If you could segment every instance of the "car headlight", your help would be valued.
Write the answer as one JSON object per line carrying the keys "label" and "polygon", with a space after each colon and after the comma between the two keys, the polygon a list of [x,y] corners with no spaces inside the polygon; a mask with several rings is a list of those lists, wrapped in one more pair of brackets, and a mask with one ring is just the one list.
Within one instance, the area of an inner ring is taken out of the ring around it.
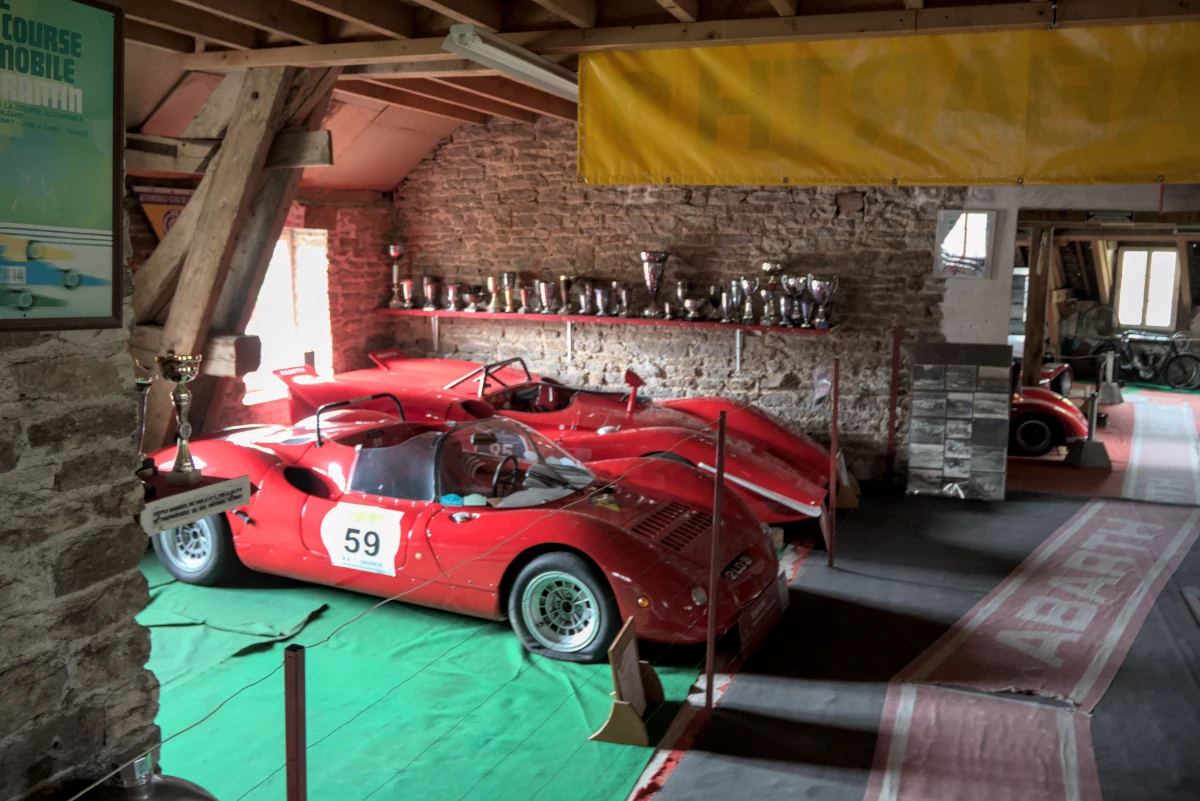
{"label": "car headlight", "polygon": [[707,594],[703,588],[697,586],[692,589],[691,593],[691,597],[694,603],[699,606],[704,606],[707,602]]}
{"label": "car headlight", "polygon": [[1062,394],[1065,396],[1069,395],[1072,387],[1072,377],[1068,374],[1064,374],[1061,380]]}

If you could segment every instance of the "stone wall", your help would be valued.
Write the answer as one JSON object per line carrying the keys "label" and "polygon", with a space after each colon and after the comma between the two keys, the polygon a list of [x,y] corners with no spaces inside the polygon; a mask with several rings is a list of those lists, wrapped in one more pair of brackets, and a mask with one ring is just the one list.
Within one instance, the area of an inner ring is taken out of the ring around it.
{"label": "stone wall", "polygon": [[[523,356],[534,369],[573,384],[596,388],[620,384],[624,370],[631,366],[648,382],[644,391],[657,398],[719,393],[766,408],[820,439],[828,439],[828,420],[810,412],[814,370],[841,358],[843,441],[856,475],[873,478],[883,471],[893,327],[904,325],[906,342],[941,339],[940,322],[944,283],[931,277],[937,209],[961,205],[964,191],[952,188],[593,187],[576,183],[574,125],[543,119],[533,126],[499,122],[460,128],[421,163],[397,190],[396,231],[407,245],[411,271],[474,284],[505,269],[519,270],[524,283],[564,273],[642,284],[635,252],[646,248],[671,251],[662,299],[677,279],[686,278],[697,289],[753,272],[756,260],[783,260],[789,272],[840,276],[836,333],[830,336],[772,333],[747,338],[741,374],[735,373],[732,331],[576,324],[573,360],[567,361],[562,323],[443,320],[439,352],[456,358],[489,359]],[[408,318],[387,329],[369,312],[386,298],[387,264],[375,248],[356,238],[357,258],[338,270],[345,288],[335,320],[346,326],[338,349],[343,367],[365,366],[364,333],[369,347],[395,340],[416,353],[431,350],[429,321]],[[372,218],[371,231],[385,224]]]}
{"label": "stone wall", "polygon": [[[134,474],[138,464],[132,436],[136,425],[132,364],[127,352],[127,330],[0,334],[0,711],[0,799],[62,798],[64,786],[105,773],[115,761],[136,755],[156,741],[157,681],[144,667],[150,652],[149,632],[133,620],[148,601],[147,583],[136,567],[148,541],[133,519],[141,507],[141,488]],[[127,301],[124,319],[132,319]]]}

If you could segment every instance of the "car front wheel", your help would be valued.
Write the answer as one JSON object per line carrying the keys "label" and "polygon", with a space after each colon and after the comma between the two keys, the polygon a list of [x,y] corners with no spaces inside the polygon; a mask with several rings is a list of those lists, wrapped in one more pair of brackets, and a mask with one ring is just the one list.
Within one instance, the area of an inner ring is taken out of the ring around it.
{"label": "car front wheel", "polygon": [[591,663],[606,661],[608,647],[620,629],[620,614],[608,584],[596,568],[578,555],[567,552],[553,552],[536,557],[520,571],[510,592],[507,605],[511,625],[525,647],[532,653],[566,661]]}
{"label": "car front wheel", "polygon": [[1014,419],[1011,424],[1010,451],[1012,455],[1036,457],[1047,453],[1061,441],[1061,429],[1056,421],[1046,415],[1038,414],[1029,414]]}
{"label": "car front wheel", "polygon": [[152,545],[160,561],[168,572],[177,579],[186,583],[200,585],[213,585],[232,577],[242,568],[234,549],[231,532],[224,514],[220,513],[156,534],[152,539]]}

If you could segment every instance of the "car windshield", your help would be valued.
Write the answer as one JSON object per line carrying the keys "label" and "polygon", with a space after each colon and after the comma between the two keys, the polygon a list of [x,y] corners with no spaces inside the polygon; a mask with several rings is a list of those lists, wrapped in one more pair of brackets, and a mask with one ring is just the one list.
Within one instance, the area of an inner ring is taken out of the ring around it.
{"label": "car windshield", "polygon": [[438,499],[447,506],[492,506],[496,508],[517,508],[535,506],[561,499],[587,487],[595,478],[583,465],[542,435],[514,421],[496,417],[458,427],[443,435],[439,441],[436,458]]}

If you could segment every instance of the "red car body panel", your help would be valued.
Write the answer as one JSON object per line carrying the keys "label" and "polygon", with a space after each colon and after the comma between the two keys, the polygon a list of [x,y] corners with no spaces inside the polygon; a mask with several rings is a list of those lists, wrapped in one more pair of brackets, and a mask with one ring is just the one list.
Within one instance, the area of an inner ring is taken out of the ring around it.
{"label": "red car body panel", "polygon": [[[318,377],[310,366],[275,372],[289,386],[289,406],[294,421],[310,415],[322,404],[378,393],[397,394],[410,420],[464,420],[496,414],[520,421],[550,438],[582,462],[635,457],[670,452],[710,473],[715,472],[715,439],[704,432],[715,427],[719,412],[726,411],[729,434],[727,470],[729,488],[751,507],[761,521],[773,524],[821,515],[827,491],[830,459],[827,450],[758,410],[722,398],[699,398],[658,403],[640,399],[630,411],[625,393],[577,391],[525,371],[505,367],[489,374],[498,381],[489,382],[480,396],[478,380],[465,381],[448,390],[443,387],[484,365],[448,359],[408,359],[395,350],[372,353],[371,358],[382,368],[347,372],[328,379]],[[552,401],[559,390],[570,402],[553,411],[531,412],[511,408],[514,394],[538,387]]]}
{"label": "red car body panel", "polygon": [[[713,479],[696,468],[662,460],[625,459],[591,463],[597,484],[566,498],[527,508],[464,507],[370,495],[348,487],[365,436],[384,436],[397,442],[423,432],[448,430],[444,423],[401,422],[396,416],[372,410],[351,409],[330,412],[321,419],[322,446],[318,447],[311,419],[292,426],[244,426],[192,441],[192,453],[207,475],[230,477],[248,474],[255,489],[248,506],[227,514],[238,558],[254,570],[494,620],[505,618],[504,591],[525,559],[550,550],[577,551],[593,561],[608,579],[622,618],[633,617],[641,638],[670,643],[700,643],[707,635],[707,607],[693,603],[691,589],[708,587]],[[772,591],[779,564],[766,534],[750,509],[734,497],[727,497],[722,522],[721,565],[729,564],[741,553],[753,558],[752,566],[731,582],[722,575],[717,626],[722,633],[733,626],[744,609],[764,591]],[[325,517],[348,504],[400,512],[398,550],[389,566],[395,576],[336,565],[321,538]],[[170,469],[174,447],[153,454],[160,469]],[[601,486],[610,492],[604,504],[591,502]],[[473,516],[466,522],[454,522],[450,516],[465,511]],[[639,596],[651,599],[647,608],[638,604]]]}
{"label": "red car body panel", "polygon": [[1048,389],[1041,387],[1020,387],[1018,393],[1014,394],[1010,416],[1011,423],[1016,424],[1021,416],[1033,413],[1040,413],[1049,415],[1059,423],[1067,440],[1087,437],[1088,423],[1086,416],[1072,403],[1066,398]]}

